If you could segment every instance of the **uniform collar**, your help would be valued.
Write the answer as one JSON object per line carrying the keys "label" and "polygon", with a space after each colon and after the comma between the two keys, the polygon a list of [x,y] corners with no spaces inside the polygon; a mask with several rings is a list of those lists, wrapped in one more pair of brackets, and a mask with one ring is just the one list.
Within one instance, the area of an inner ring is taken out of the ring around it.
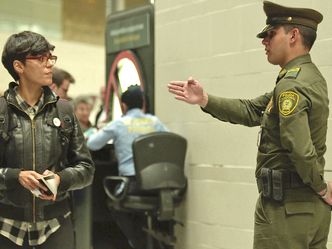
{"label": "uniform collar", "polygon": [[288,69],[294,68],[294,67],[302,64],[311,63],[312,61],[311,62],[311,57],[309,53],[304,55],[303,55],[295,58],[287,63],[283,69],[290,70]]}
{"label": "uniform collar", "polygon": [[297,75],[300,69],[300,65],[313,62],[311,60],[310,54],[306,54],[295,58],[286,64],[284,68],[281,69],[278,75],[276,82],[277,83],[289,73],[293,74],[297,72],[296,76]]}

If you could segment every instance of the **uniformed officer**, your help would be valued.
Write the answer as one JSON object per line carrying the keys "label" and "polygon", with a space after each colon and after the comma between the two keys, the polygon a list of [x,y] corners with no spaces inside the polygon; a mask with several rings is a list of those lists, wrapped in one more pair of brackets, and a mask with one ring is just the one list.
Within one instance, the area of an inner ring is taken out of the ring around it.
{"label": "uniformed officer", "polygon": [[175,94],[175,98],[191,104],[199,104],[204,111],[223,121],[251,126],[260,126],[256,175],[260,196],[257,202],[255,213],[254,242],[254,249],[326,249],[327,240],[330,222],[330,213],[332,201],[331,190],[331,183],[326,183],[323,176],[325,163],[324,156],[326,148],[327,121],[329,112],[328,105],[327,84],[321,73],[311,60],[309,52],[316,38],[317,27],[324,17],[314,9],[285,7],[268,1],[264,1],[264,10],[267,16],[266,27],[256,36],[262,39],[268,61],[272,64],[281,66],[281,70],[277,79],[275,88],[271,92],[250,100],[221,98],[206,93],[199,82],[191,78],[186,81],[172,81],[168,84],[169,92]]}

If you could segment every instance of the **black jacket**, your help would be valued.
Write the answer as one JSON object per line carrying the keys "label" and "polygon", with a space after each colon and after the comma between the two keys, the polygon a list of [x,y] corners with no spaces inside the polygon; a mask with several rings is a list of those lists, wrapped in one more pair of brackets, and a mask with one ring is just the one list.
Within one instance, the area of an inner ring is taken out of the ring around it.
{"label": "black jacket", "polygon": [[[0,164],[0,216],[17,220],[23,220],[33,222],[45,220],[57,217],[66,213],[69,209],[68,200],[69,190],[79,189],[91,184],[94,172],[94,166],[77,119],[73,112],[68,115],[60,116],[57,104],[58,99],[48,87],[44,87],[44,103],[32,121],[26,112],[24,112],[17,102],[14,91],[15,83],[11,83],[8,90],[5,93],[5,98],[8,104],[8,127],[9,141],[5,143],[4,160]],[[34,197],[31,192],[23,187],[18,180],[18,175],[21,170],[33,170],[39,173],[43,173],[46,169],[56,172],[60,177],[60,183],[56,201],[47,201]],[[60,126],[55,125],[54,118],[58,118],[62,121]]]}

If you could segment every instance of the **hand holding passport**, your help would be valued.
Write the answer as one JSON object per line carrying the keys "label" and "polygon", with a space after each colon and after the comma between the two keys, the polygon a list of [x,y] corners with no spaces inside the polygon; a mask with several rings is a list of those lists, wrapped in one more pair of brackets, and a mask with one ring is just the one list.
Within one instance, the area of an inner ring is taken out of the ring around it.
{"label": "hand holding passport", "polygon": [[31,191],[34,195],[38,197],[42,194],[48,195],[49,196],[53,195],[56,196],[57,192],[57,185],[55,180],[55,176],[54,174],[50,174],[37,179],[41,185],[42,184],[47,190],[46,191],[42,189],[38,188]]}

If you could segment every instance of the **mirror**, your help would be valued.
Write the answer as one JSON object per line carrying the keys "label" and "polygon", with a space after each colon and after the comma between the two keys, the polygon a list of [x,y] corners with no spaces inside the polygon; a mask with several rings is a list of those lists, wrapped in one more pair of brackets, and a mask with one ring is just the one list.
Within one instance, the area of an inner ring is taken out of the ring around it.
{"label": "mirror", "polygon": [[118,118],[122,116],[123,112],[120,103],[120,97],[123,92],[127,90],[130,85],[140,85],[144,91],[144,86],[142,78],[141,66],[135,54],[131,50],[127,50],[119,53],[115,58],[111,66],[107,88],[105,106],[106,115],[108,120],[113,120]]}

